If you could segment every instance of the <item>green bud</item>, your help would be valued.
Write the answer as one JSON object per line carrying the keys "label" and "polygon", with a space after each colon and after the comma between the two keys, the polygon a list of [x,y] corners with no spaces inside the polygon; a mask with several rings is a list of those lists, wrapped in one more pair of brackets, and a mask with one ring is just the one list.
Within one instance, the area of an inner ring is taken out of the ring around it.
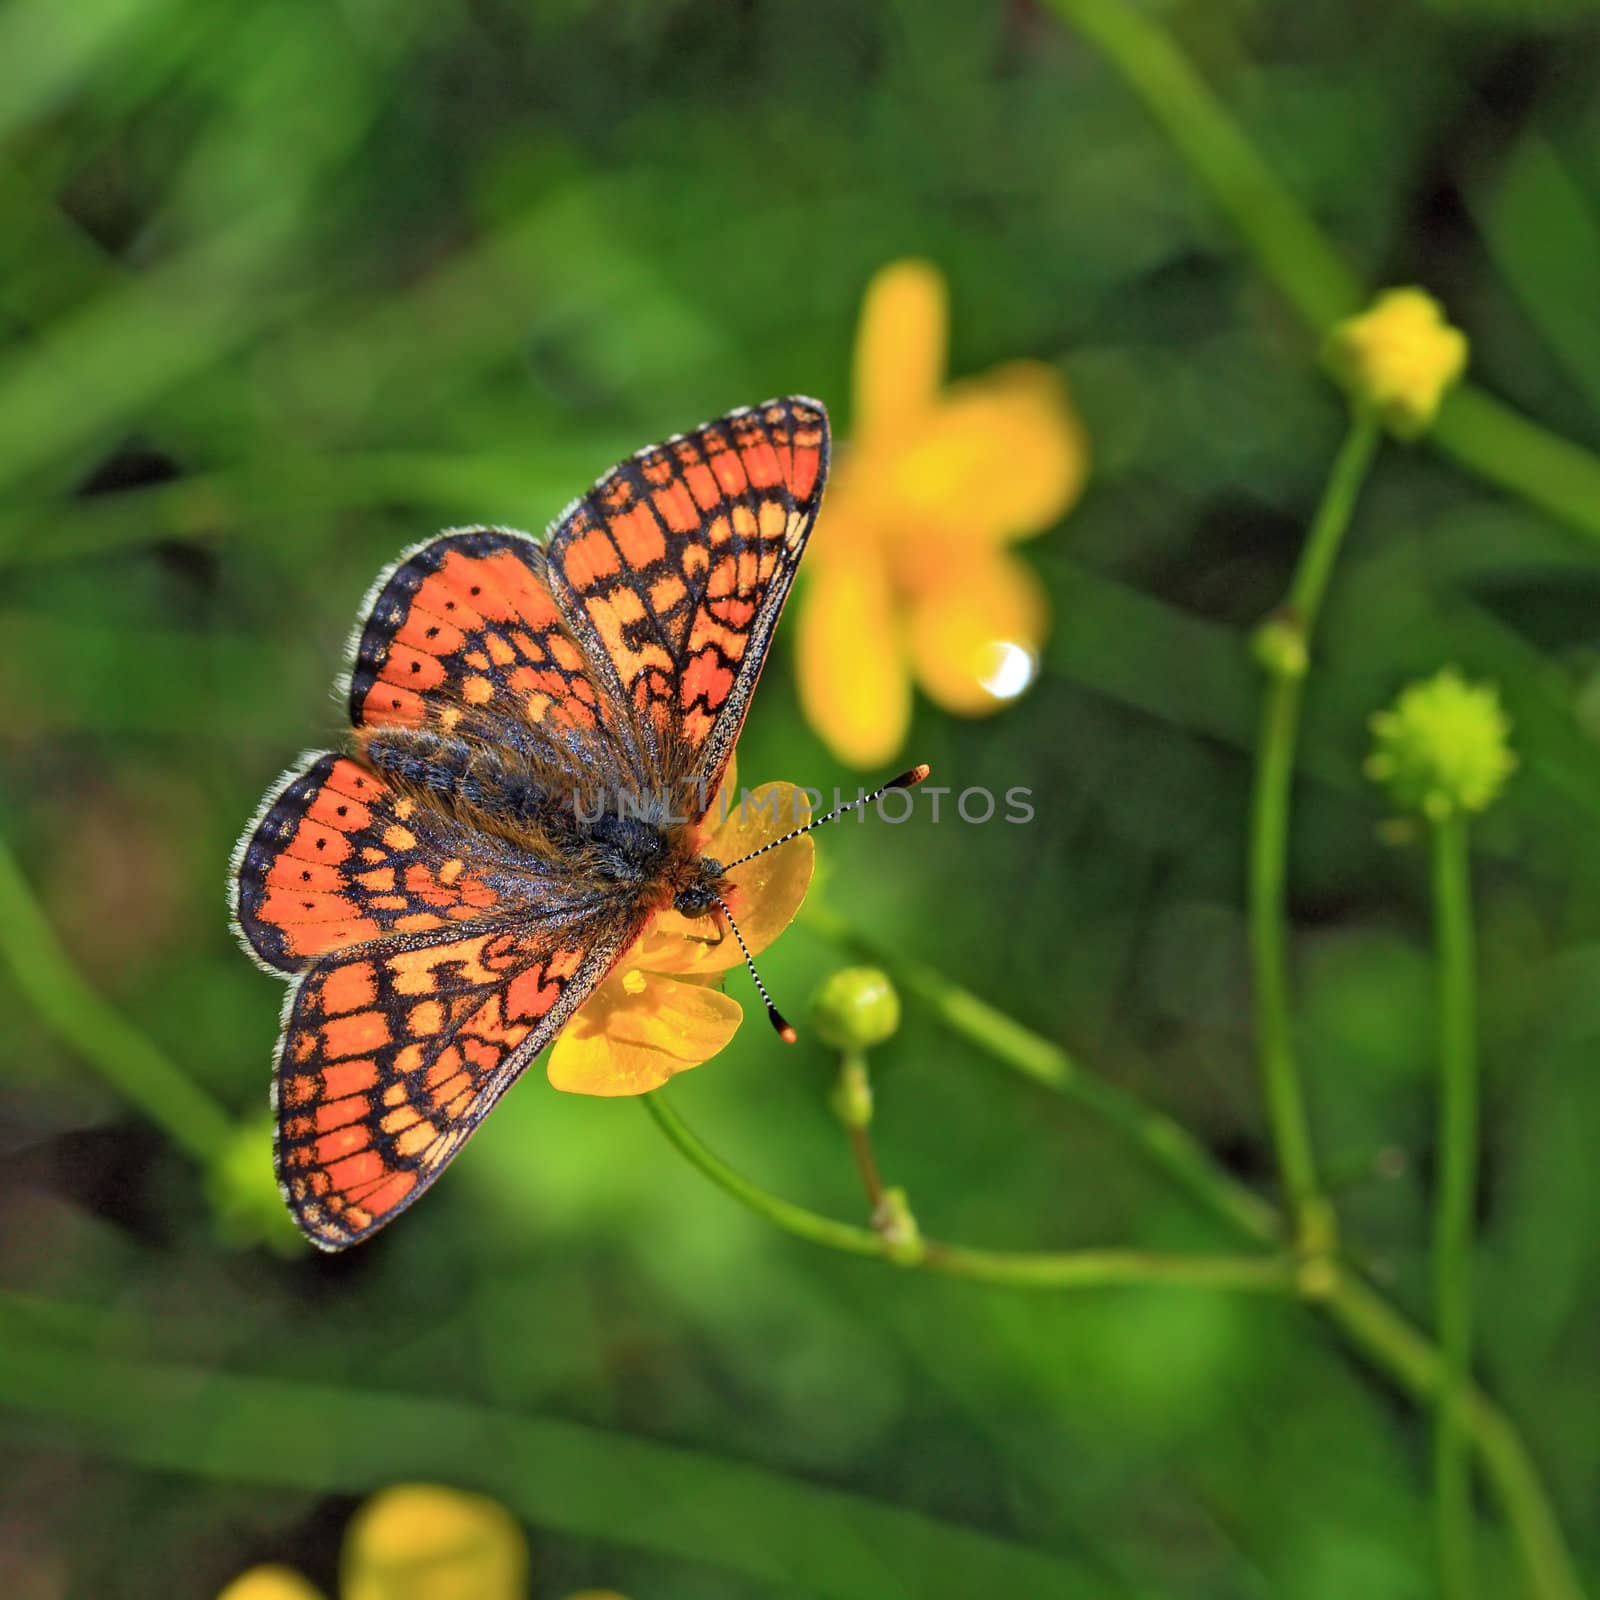
{"label": "green bud", "polygon": [[877,968],[853,967],[835,971],[821,986],[812,1001],[812,1020],[817,1033],[833,1048],[846,1052],[862,1052],[888,1040],[896,1032],[900,1018],[900,1001],[889,976]]}
{"label": "green bud", "polygon": [[1496,799],[1518,760],[1507,744],[1511,725],[1492,685],[1471,685],[1450,668],[1428,680],[1407,686],[1390,709],[1375,714],[1370,721],[1375,743],[1363,769],[1371,780],[1384,786],[1402,813],[1417,815],[1436,825],[1460,814],[1482,812]]}
{"label": "green bud", "polygon": [[831,1096],[831,1106],[839,1121],[847,1128],[866,1128],[871,1124],[874,1107],[873,1093],[864,1058],[851,1052],[843,1062]]}
{"label": "green bud", "polygon": [[1278,614],[1264,620],[1251,634],[1252,654],[1261,668],[1274,678],[1298,679],[1306,676],[1309,664],[1309,653],[1304,631],[1298,622],[1289,616]]}
{"label": "green bud", "polygon": [[885,1190],[872,1218],[872,1227],[887,1243],[889,1259],[898,1265],[916,1266],[924,1259],[925,1249],[919,1228],[904,1189],[896,1187]]}
{"label": "green bud", "polygon": [[279,1255],[292,1256],[303,1251],[306,1242],[292,1221],[273,1175],[273,1125],[268,1117],[238,1124],[217,1154],[206,1176],[206,1193],[212,1209],[216,1232],[225,1244],[241,1249],[262,1245]]}

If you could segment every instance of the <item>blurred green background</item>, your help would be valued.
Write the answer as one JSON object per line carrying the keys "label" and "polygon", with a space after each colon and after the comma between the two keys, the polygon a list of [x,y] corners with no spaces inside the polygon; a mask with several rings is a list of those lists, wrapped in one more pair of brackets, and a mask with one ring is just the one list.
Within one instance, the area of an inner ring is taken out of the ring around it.
{"label": "blurred green background", "polygon": [[[86,981],[232,1115],[262,1114],[280,992],[233,944],[222,889],[229,850],[265,786],[297,751],[338,737],[328,686],[366,584],[401,547],[453,523],[540,527],[618,455],[731,406],[789,390],[821,395],[848,442],[850,348],[862,288],[886,260],[920,255],[949,277],[955,374],[1030,355],[1064,374],[1093,441],[1092,484],[1063,525],[1023,549],[1051,592],[1055,623],[1038,685],[997,719],[955,723],[921,702],[908,750],[950,782],[1036,791],[1033,825],[842,827],[820,839],[819,902],[887,950],[922,959],[1191,1127],[1233,1174],[1270,1192],[1272,1168],[1252,1056],[1241,884],[1256,688],[1243,640],[1282,594],[1344,420],[1302,327],[1119,70],[1046,4],[967,1],[4,0],[0,24],[0,829]],[[214,1594],[252,1562],[284,1560],[333,1594],[340,1532],[365,1494],[400,1479],[486,1490],[524,1522],[538,1600],[601,1585],[647,1600],[990,1594],[1321,1600],[1431,1596],[1425,1419],[1291,1301],[1186,1291],[1027,1292],[946,1281],[811,1249],[740,1210],[681,1161],[637,1106],[553,1094],[535,1069],[416,1211],[346,1258],[281,1253],[227,1235],[202,1168],[107,1080],[0,964],[0,1589],[19,1600]],[[1600,1579],[1600,1073],[1600,550],[1586,533],[1421,446],[1383,452],[1336,578],[1309,700],[1292,858],[1297,998],[1319,1150],[1354,1250],[1403,1309],[1427,1321],[1434,1029],[1424,855],[1380,843],[1381,800],[1359,777],[1369,711],[1439,664],[1499,681],[1524,767],[1477,837],[1486,1113],[1479,1298],[1482,1377],[1520,1425],[1583,1573]],[[1577,445],[1600,449],[1600,11],[1580,0],[1177,0],[1149,8],[1364,279],[1428,285],[1472,338],[1475,379]],[[910,999],[899,1036],[875,1055],[880,1160],[938,1236],[1001,1248],[1236,1249],[1236,1241],[1073,1104],[1021,1081]],[[723,1057],[672,1086],[672,1101],[719,1152],[781,1194],[864,1221],[821,1043],[776,1047],[735,974],[749,1023]],[[799,715],[786,625],[741,744],[741,777],[855,786]],[[802,923],[764,958],[764,977],[793,1014],[843,953]],[[1484,1514],[1485,1595],[1532,1593],[1499,1517]]]}

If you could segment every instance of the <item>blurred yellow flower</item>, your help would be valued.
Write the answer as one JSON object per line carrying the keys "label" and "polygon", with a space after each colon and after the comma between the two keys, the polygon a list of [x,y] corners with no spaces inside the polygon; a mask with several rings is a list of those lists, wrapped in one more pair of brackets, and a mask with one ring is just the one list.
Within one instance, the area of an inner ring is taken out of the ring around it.
{"label": "blurred yellow flower", "polygon": [[837,467],[807,556],[808,580],[799,605],[799,688],[806,717],[838,757],[860,766],[880,765],[898,752],[910,721],[912,678],[943,709],[965,715],[987,714],[1015,698],[1034,678],[1048,623],[1048,603],[1037,577],[1008,547],[1051,527],[1079,497],[1089,464],[1086,434],[1057,372],[1043,363],[1019,360],[945,387],[947,300],[944,279],[930,263],[907,260],[881,268],[867,288],[855,349],[853,434],[849,454]]}
{"label": "blurred yellow flower", "polygon": [[1430,427],[1445,393],[1464,373],[1468,355],[1468,339],[1446,321],[1440,304],[1420,288],[1399,288],[1380,293],[1369,310],[1336,324],[1324,350],[1326,365],[1357,407],[1370,407],[1393,435],[1404,440],[1416,439]]}
{"label": "blurred yellow flower", "polygon": [[[657,913],[641,937],[562,1030],[550,1052],[546,1073],[556,1089],[601,1096],[633,1096],[656,1089],[677,1073],[709,1060],[730,1042],[742,1019],[741,1005],[714,986],[728,969],[744,963],[740,946],[718,912],[692,919],[670,909]],[[814,863],[813,841],[806,835],[730,871],[729,905],[752,954],[766,948],[796,915],[809,885]],[[809,813],[803,791],[787,783],[770,783],[741,798],[735,764],[731,759],[721,787],[706,816],[702,853],[722,862],[740,859],[806,822]]]}
{"label": "blurred yellow flower", "polygon": [[[530,1557],[525,1538],[512,1516],[491,1499],[431,1485],[399,1485],[379,1492],[358,1511],[346,1532],[340,1563],[340,1600],[526,1600]],[[248,1571],[225,1588],[218,1600],[323,1600],[316,1589],[298,1574],[283,1566],[261,1566]]]}

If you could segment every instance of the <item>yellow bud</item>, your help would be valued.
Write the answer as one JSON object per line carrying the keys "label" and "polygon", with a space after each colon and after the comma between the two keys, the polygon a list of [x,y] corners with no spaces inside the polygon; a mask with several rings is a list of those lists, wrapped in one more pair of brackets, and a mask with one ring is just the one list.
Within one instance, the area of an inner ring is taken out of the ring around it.
{"label": "yellow bud", "polygon": [[398,1485],[375,1495],[357,1514],[347,1531],[341,1565],[343,1600],[525,1600],[528,1577],[528,1549],[521,1531],[511,1515],[491,1499],[430,1485]]}
{"label": "yellow bud", "polygon": [[1518,762],[1508,743],[1510,724],[1493,685],[1471,685],[1450,668],[1404,689],[1393,706],[1369,719],[1375,743],[1365,765],[1366,776],[1388,789],[1399,810],[1436,824],[1459,814],[1481,812],[1494,802]]}
{"label": "yellow bud", "polygon": [[889,976],[877,968],[853,967],[838,970],[825,980],[812,1000],[812,1019],[817,1032],[834,1049],[857,1053],[887,1041],[896,1032],[900,1017],[900,1002]]}
{"label": "yellow bud", "polygon": [[272,1157],[273,1125],[269,1117],[238,1124],[213,1160],[204,1182],[217,1233],[225,1243],[241,1249],[261,1244],[279,1255],[292,1256],[305,1251],[307,1243],[292,1221],[274,1178]]}
{"label": "yellow bud", "polygon": [[285,1566],[263,1565],[248,1570],[229,1583],[217,1600],[324,1600],[319,1591],[298,1573]]}
{"label": "yellow bud", "polygon": [[1461,376],[1467,364],[1468,340],[1445,320],[1440,304],[1419,288],[1401,288],[1380,293],[1370,309],[1336,324],[1324,346],[1324,362],[1358,409],[1371,409],[1395,438],[1415,440],[1430,427],[1445,393]]}

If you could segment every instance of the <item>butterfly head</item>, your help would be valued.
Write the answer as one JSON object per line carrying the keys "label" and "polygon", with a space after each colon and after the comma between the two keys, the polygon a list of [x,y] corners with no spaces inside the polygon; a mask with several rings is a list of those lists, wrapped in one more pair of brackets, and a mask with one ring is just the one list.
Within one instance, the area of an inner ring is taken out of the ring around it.
{"label": "butterfly head", "polygon": [[723,864],[715,859],[707,856],[696,856],[687,862],[673,898],[673,909],[686,917],[699,917],[707,915],[717,906],[728,887]]}

